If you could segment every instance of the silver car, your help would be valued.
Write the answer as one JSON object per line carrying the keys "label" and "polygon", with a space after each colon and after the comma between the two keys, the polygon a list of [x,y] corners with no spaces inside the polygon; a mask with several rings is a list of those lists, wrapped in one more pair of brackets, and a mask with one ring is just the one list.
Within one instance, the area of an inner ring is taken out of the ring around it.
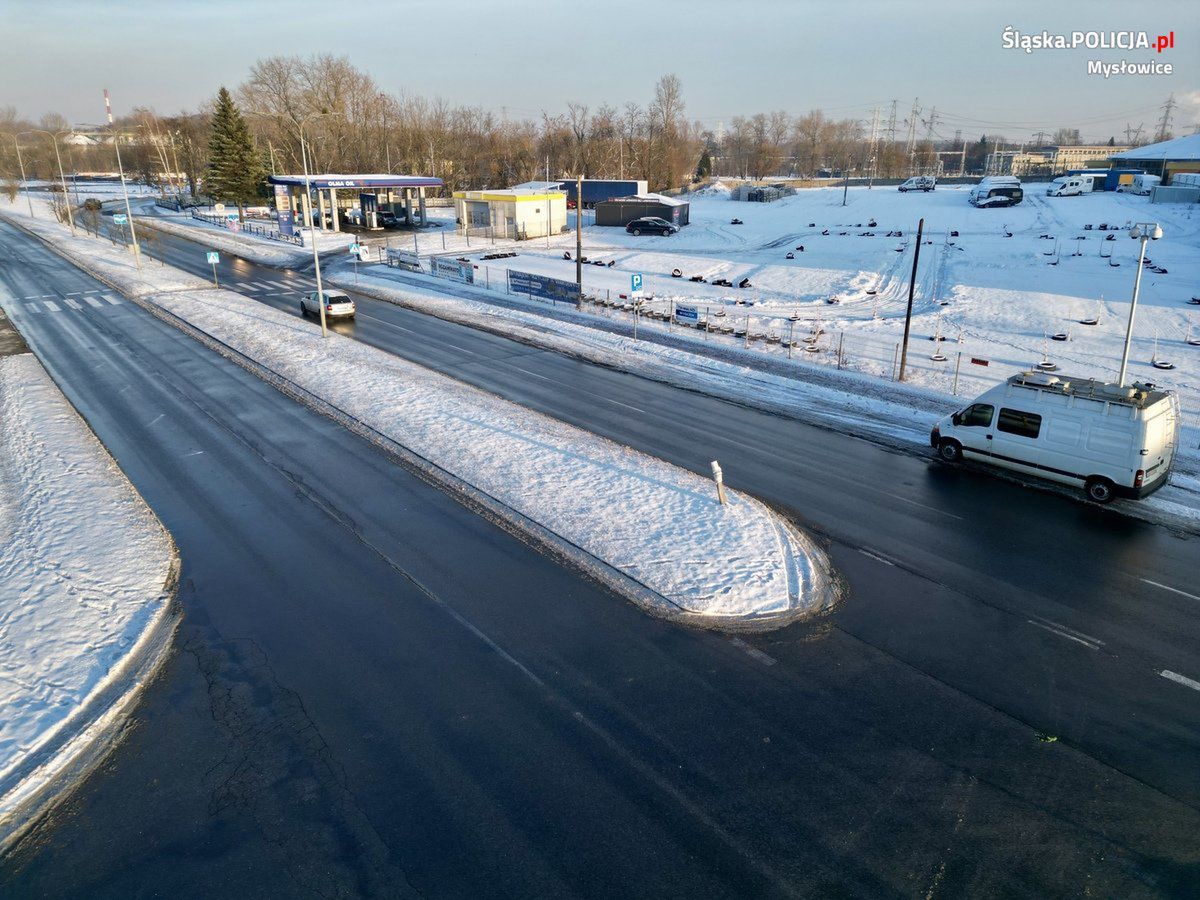
{"label": "silver car", "polygon": [[[322,291],[324,298],[325,318],[354,318],[356,311],[355,303],[346,293],[339,291]],[[301,306],[301,316],[313,315],[320,316],[321,312],[321,299],[317,291],[311,291],[302,295]]]}

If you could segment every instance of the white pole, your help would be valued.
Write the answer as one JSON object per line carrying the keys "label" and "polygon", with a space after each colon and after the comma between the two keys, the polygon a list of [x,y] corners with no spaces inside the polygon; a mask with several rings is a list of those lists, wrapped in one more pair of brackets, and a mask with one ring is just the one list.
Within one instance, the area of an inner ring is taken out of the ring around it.
{"label": "white pole", "polygon": [[13,135],[14,143],[16,149],[21,175],[22,182],[25,188],[26,197],[29,209],[30,217],[35,218],[28,185],[23,166],[23,160],[20,152],[19,141],[19,135]]}
{"label": "white pole", "polygon": [[[325,301],[322,288],[316,232],[310,220],[309,224],[315,269],[315,277],[322,334],[323,338],[328,336],[325,312]],[[301,146],[304,171],[306,198],[310,196],[310,179],[308,167],[306,150],[303,133],[303,127],[307,118],[298,124]]]}
{"label": "white pole", "polygon": [[1150,238],[1149,234],[1140,235],[1139,256],[1128,320],[1118,379],[1118,386],[1123,387],[1125,383],[1137,302],[1138,302],[1146,246]]}

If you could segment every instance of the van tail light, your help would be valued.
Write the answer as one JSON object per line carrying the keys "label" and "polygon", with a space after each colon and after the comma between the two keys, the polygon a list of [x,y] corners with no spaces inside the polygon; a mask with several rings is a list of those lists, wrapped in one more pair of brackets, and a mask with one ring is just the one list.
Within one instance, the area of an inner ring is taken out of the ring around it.
{"label": "van tail light", "polygon": [[1134,488],[1140,488],[1143,484],[1144,477],[1145,473],[1144,470],[1139,469],[1136,472],[1134,480]]}

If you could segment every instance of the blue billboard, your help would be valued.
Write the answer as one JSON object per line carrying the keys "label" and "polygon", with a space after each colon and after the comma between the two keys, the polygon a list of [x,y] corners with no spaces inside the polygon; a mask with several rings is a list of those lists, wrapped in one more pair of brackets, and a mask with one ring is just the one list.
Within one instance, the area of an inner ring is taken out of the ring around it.
{"label": "blue billboard", "polygon": [[294,220],[290,194],[287,186],[281,185],[275,185],[274,189],[278,228],[280,234],[284,236],[291,236],[294,232]]}
{"label": "blue billboard", "polygon": [[578,304],[580,291],[576,283],[508,269],[508,286],[510,292],[549,300],[553,302],[562,302]]}

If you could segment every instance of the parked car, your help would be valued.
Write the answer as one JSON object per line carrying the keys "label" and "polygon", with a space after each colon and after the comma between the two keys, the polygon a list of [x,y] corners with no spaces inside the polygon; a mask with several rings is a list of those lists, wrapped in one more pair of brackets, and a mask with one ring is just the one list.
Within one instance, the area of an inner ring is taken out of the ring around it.
{"label": "parked car", "polygon": [[378,226],[385,228],[394,228],[399,226],[400,220],[398,216],[393,212],[389,210],[379,210],[376,215]]}
{"label": "parked car", "polygon": [[974,186],[968,196],[969,203],[975,207],[984,208],[994,207],[999,208],[1014,206],[1020,203],[1023,198],[1023,189],[1018,178],[1014,176],[987,176]]}
{"label": "parked car", "polygon": [[654,217],[643,217],[630,221],[626,226],[627,233],[637,236],[644,233],[651,234],[657,234],[665,236],[674,234],[680,231],[678,227],[662,218]]}
{"label": "parked car", "polygon": [[1105,504],[1116,496],[1142,498],[1166,483],[1178,442],[1179,404],[1176,394],[1145,383],[1127,386],[1037,372],[1023,372],[990,389],[965,408],[936,422],[929,438],[940,459],[951,463],[969,459],[1059,483],[1082,487],[1090,500]]}
{"label": "parked car", "polygon": [[[356,310],[354,301],[344,292],[327,290],[322,292],[324,297],[325,318],[355,318]],[[301,312],[302,316],[314,315],[319,316],[321,312],[321,301],[317,291],[311,291],[302,295],[301,306]]]}
{"label": "parked car", "polygon": [[916,176],[908,179],[897,187],[899,192],[918,191],[928,192],[936,189],[936,178],[929,176]]}

